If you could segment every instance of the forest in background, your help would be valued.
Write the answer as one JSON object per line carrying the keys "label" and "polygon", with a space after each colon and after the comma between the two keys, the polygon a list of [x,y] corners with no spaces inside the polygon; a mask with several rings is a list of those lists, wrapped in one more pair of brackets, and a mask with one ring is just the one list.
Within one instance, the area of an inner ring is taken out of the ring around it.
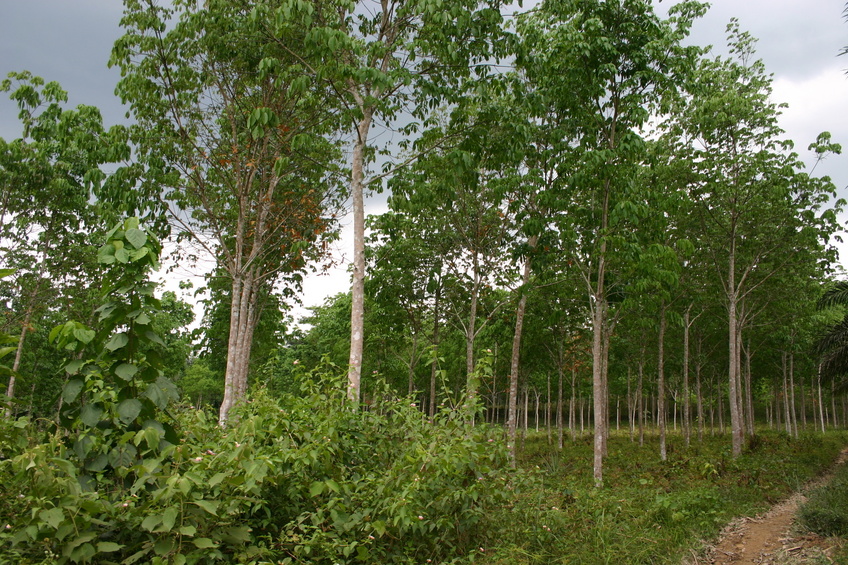
{"label": "forest in background", "polygon": [[[668,434],[679,431],[686,445],[727,430],[731,457],[739,457],[764,425],[792,436],[846,426],[844,283],[837,282],[840,200],[829,178],[815,176],[817,162],[842,151],[826,132],[808,141],[819,161],[803,164],[778,126],[779,102],[771,99],[771,75],[756,57],[755,40],[732,20],[727,29],[727,57],[685,42],[690,26],[708,7],[692,0],[676,4],[663,19],[645,0],[558,0],[504,17],[507,6],[496,2],[422,0],[356,4],[299,0],[172,2],[125,0],[124,36],[115,43],[110,63],[122,71],[116,93],[130,108],[131,125],[105,127],[95,107],[65,108],[62,88],[22,70],[1,83],[20,109],[21,138],[0,143],[3,339],[7,429],[30,433],[15,449],[58,450],[49,457],[77,497],[98,483],[138,493],[177,488],[197,513],[220,516],[217,498],[190,498],[202,478],[176,485],[180,465],[205,453],[184,434],[223,441],[243,424],[269,418],[277,401],[299,415],[290,421],[267,420],[267,457],[284,458],[299,482],[286,487],[292,501],[335,494],[379,500],[393,521],[353,520],[310,516],[316,535],[331,522],[383,537],[391,526],[415,530],[414,519],[379,496],[410,475],[365,479],[362,437],[385,434],[444,444],[448,473],[433,478],[434,499],[456,493],[444,517],[473,508],[468,524],[476,524],[484,505],[504,493],[480,492],[463,480],[516,467],[527,430],[543,431],[557,449],[591,431],[594,486],[602,487],[611,429],[625,429],[632,440],[656,436],[659,461],[668,460]],[[286,314],[308,271],[323,269],[347,202],[351,202],[355,237],[351,292],[332,297],[297,324]],[[205,315],[196,321],[191,298],[157,290],[150,278],[160,267],[161,244],[175,263],[215,263],[201,290]],[[80,562],[125,546],[167,560],[182,553],[178,545],[112,542],[100,532],[69,547],[66,558]],[[31,502],[30,539],[56,539],[66,517]],[[217,468],[205,479],[258,497],[268,470],[246,453],[256,480],[249,488]],[[247,541],[247,531],[210,526],[207,542],[193,543],[198,552]],[[143,532],[173,531],[181,509],[137,515]],[[365,218],[363,196],[387,190],[389,212]],[[311,425],[338,449],[300,452],[315,441]],[[33,451],[20,451],[16,473],[32,474]],[[232,504],[227,512],[233,524],[259,510]],[[382,442],[383,457],[419,457]],[[309,481],[316,468],[330,475]]]}

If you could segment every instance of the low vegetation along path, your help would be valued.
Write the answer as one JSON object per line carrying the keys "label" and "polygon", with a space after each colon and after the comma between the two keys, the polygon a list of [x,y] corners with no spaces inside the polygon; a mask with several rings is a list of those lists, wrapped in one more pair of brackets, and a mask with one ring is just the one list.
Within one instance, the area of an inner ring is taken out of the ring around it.
{"label": "low vegetation along path", "polygon": [[[816,556],[827,555],[829,548],[825,540],[815,535],[797,533],[791,528],[799,507],[805,500],[805,493],[826,483],[833,477],[833,470],[824,476],[812,482],[786,500],[776,505],[764,514],[753,518],[742,518],[734,521],[726,528],[717,544],[711,551],[707,558],[693,561],[692,565],[702,564],[723,565],[798,565],[809,562]],[[834,467],[844,464],[848,461],[848,447],[842,451]]]}

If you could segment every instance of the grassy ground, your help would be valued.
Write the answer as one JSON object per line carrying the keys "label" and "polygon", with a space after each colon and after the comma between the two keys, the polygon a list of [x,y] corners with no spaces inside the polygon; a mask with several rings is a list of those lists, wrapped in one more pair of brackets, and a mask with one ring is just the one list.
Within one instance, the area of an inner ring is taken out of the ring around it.
{"label": "grassy ground", "polygon": [[848,441],[848,433],[809,434],[795,441],[780,433],[761,431],[747,446],[741,458],[731,458],[729,436],[708,436],[686,448],[682,436],[671,434],[668,441],[668,461],[660,462],[657,437],[647,436],[643,447],[631,441],[626,434],[614,433],[610,439],[605,464],[605,488],[592,488],[592,437],[585,436],[572,443],[568,441],[562,453],[548,443],[546,435],[528,436],[518,464],[527,474],[527,480],[518,483],[520,501],[492,517],[497,526],[489,545],[478,548],[478,562],[493,564],[648,564],[679,563],[683,557],[703,549],[704,541],[715,538],[722,526],[735,516],[755,514],[799,488],[806,481],[827,469]]}

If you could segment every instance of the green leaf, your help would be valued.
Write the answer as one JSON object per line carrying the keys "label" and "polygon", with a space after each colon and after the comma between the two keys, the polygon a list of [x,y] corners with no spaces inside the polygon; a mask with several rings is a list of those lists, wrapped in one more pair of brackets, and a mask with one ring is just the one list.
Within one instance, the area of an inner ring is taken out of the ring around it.
{"label": "green leaf", "polygon": [[156,542],[154,546],[154,550],[157,555],[164,556],[170,553],[174,550],[175,546],[175,540],[170,537],[162,537]]}
{"label": "green leaf", "polygon": [[76,328],[73,330],[73,334],[76,339],[84,344],[89,344],[94,338],[97,333],[93,330],[83,328]]}
{"label": "green leaf", "polygon": [[137,449],[131,444],[123,444],[112,449],[109,453],[109,463],[113,468],[128,467],[132,466],[137,456]]}
{"label": "green leaf", "polygon": [[54,529],[58,529],[64,518],[63,508],[55,507],[48,510],[43,510],[38,514],[40,519],[45,522]]}
{"label": "green leaf", "polygon": [[159,524],[161,523],[162,517],[158,515],[149,515],[145,517],[141,524],[141,526],[144,530],[151,531]]}
{"label": "green leaf", "polygon": [[136,399],[126,399],[119,403],[117,410],[118,415],[120,420],[123,424],[127,425],[136,419],[142,410],[142,403]]}
{"label": "green leaf", "polygon": [[99,249],[97,259],[99,263],[108,264],[113,264],[115,261],[115,254],[116,250],[114,246],[110,244],[106,244]]}
{"label": "green leaf", "polygon": [[320,481],[317,481],[312,483],[310,487],[310,495],[313,497],[319,496],[324,491],[325,483]]}
{"label": "green leaf", "polygon": [[70,362],[65,366],[65,371],[70,375],[77,373],[81,367],[86,363],[82,360],[74,360]]}
{"label": "green leaf", "polygon": [[146,244],[147,240],[147,234],[143,231],[139,229],[135,228],[131,228],[126,231],[125,237],[127,241],[131,244],[138,250],[139,250]]}
{"label": "green leaf", "polygon": [[250,530],[249,526],[233,526],[225,530],[221,536],[224,541],[231,544],[247,543],[251,541]]}
{"label": "green leaf", "polygon": [[227,473],[218,472],[209,480],[208,485],[209,487],[213,487],[217,485],[223,481],[227,477]]}
{"label": "green leaf", "polygon": [[217,544],[212,541],[211,539],[207,538],[198,538],[192,541],[196,547],[200,549],[204,549],[213,548],[217,547]]}
{"label": "green leaf", "polygon": [[162,526],[158,531],[170,532],[172,530],[178,515],[178,509],[175,507],[170,507],[165,510],[163,515]]}
{"label": "green leaf", "polygon": [[114,351],[121,348],[125,346],[129,343],[129,338],[126,333],[120,332],[122,333],[115,334],[105,346],[107,350]]}
{"label": "green leaf", "polygon": [[87,471],[95,472],[100,472],[104,470],[109,463],[109,457],[104,453],[102,453],[93,459],[86,462],[85,467]]}
{"label": "green leaf", "polygon": [[178,532],[182,535],[192,537],[196,534],[196,527],[191,525],[186,525],[179,527]]}
{"label": "green leaf", "polygon": [[114,257],[118,262],[123,263],[128,263],[130,259],[130,255],[128,251],[124,248],[120,248],[115,251]]}
{"label": "green leaf", "polygon": [[90,403],[84,406],[79,417],[83,423],[90,427],[94,427],[101,422],[103,414],[103,409],[98,404]]}
{"label": "green leaf", "polygon": [[193,502],[208,513],[214,516],[217,516],[217,511],[218,503],[214,501],[204,500],[198,500]]}
{"label": "green leaf", "polygon": [[115,374],[122,379],[129,382],[138,371],[138,367],[136,365],[128,363],[121,363],[115,370]]}
{"label": "green leaf", "polygon": [[96,547],[98,552],[103,553],[115,552],[121,549],[126,546],[111,542],[98,542]]}
{"label": "green leaf", "polygon": [[72,379],[67,382],[63,388],[62,398],[65,403],[70,404],[75,402],[84,387],[84,381],[81,379]]}

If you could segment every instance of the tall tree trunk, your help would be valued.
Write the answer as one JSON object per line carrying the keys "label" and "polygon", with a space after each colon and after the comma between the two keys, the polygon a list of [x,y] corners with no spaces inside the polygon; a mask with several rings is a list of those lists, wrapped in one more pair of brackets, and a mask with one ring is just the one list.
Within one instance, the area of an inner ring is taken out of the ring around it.
{"label": "tall tree trunk", "polygon": [[353,258],[351,321],[351,335],[348,380],[348,399],[354,403],[359,403],[361,395],[361,378],[364,338],[364,301],[365,255],[364,186],[364,169],[366,148],[374,110],[372,106],[361,104],[362,116],[357,127],[357,135],[353,150],[352,158],[350,191],[352,196],[353,214],[353,232],[354,245]]}
{"label": "tall tree trunk", "polygon": [[[520,347],[527,300],[527,293],[531,270],[531,258],[529,254],[525,259],[522,277],[521,295],[516,310],[516,320],[513,338],[511,358],[507,425],[508,439],[508,446],[512,468],[516,466],[515,450],[516,428],[516,406],[518,390],[518,383],[520,352]],[[531,250],[535,247],[537,236],[532,236],[528,243]]]}
{"label": "tall tree trunk", "polygon": [[644,350],[645,346],[643,341],[642,352],[640,356],[638,367],[638,376],[636,396],[638,411],[638,413],[639,446],[644,446],[644,422],[645,406],[643,392],[644,368]]}
{"label": "tall tree trunk", "polygon": [[729,352],[728,401],[730,409],[732,444],[732,457],[737,457],[741,455],[744,437],[742,416],[739,403],[739,385],[740,379],[738,343],[737,296],[735,277],[735,258],[731,250],[728,286],[728,297],[729,309],[728,320]]}
{"label": "tall tree trunk", "polygon": [[559,450],[563,450],[563,385],[564,375],[562,355],[562,348],[561,344],[558,344],[558,360],[557,364],[558,372],[558,392],[556,413],[557,431],[557,446]]}
{"label": "tall tree trunk", "polygon": [[434,349],[431,366],[430,383],[430,399],[429,414],[431,421],[434,417],[437,403],[437,379],[439,338],[440,320],[440,314],[439,310],[441,290],[441,284],[439,284],[436,289],[434,304],[433,336],[432,340]]}
{"label": "tall tree trunk", "polygon": [[233,274],[230,317],[230,330],[228,340],[228,350],[225,377],[224,397],[219,412],[219,425],[226,426],[230,411],[246,394],[250,357],[254,333],[259,315],[257,304],[260,284],[251,273],[252,272]]}
{"label": "tall tree trunk", "polygon": [[548,443],[551,444],[552,442],[551,411],[551,377],[549,371],[546,376],[547,378],[546,382],[547,388],[546,400],[545,407],[545,424],[547,436]]}
{"label": "tall tree trunk", "polygon": [[[569,413],[569,427],[572,442],[576,441],[576,409],[578,408],[577,401],[577,395],[576,388],[577,384],[576,373],[576,366],[572,363],[571,376],[571,393]],[[581,433],[582,431],[582,403],[580,407],[581,413]]]}
{"label": "tall tree trunk", "polygon": [[664,338],[666,326],[666,306],[664,300],[660,307],[660,315],[658,335],[658,360],[657,411],[660,439],[660,460],[667,461],[666,430],[665,397],[664,358]]}
{"label": "tall tree trunk", "polygon": [[792,421],[792,433],[793,437],[798,438],[797,416],[795,404],[795,394],[794,371],[794,352],[790,350],[789,357],[789,376],[790,398],[790,410]]}
{"label": "tall tree trunk", "polygon": [[783,386],[784,421],[786,434],[790,436],[792,435],[792,430],[789,395],[790,394],[788,384],[788,370],[787,355],[786,351],[782,351],[782,364]]}
{"label": "tall tree trunk", "polygon": [[7,400],[7,404],[5,412],[5,416],[8,420],[12,415],[12,407],[15,396],[16,375],[20,368],[26,335],[29,329],[34,309],[34,305],[30,304],[25,314],[22,325],[16,349],[12,368],[12,372],[9,376],[9,380],[6,393]]}
{"label": "tall tree trunk", "polygon": [[474,375],[474,345],[477,331],[476,324],[481,279],[478,252],[473,252],[473,284],[471,290],[469,316],[466,328],[465,343],[466,341],[466,390],[469,401],[477,395],[477,389],[476,379]]}
{"label": "tall tree trunk", "polygon": [[684,438],[685,446],[689,448],[691,436],[689,376],[689,348],[690,326],[690,315],[692,304],[689,304],[684,313],[683,368],[683,395],[684,407],[683,416]]}
{"label": "tall tree trunk", "polygon": [[747,347],[742,347],[745,357],[744,379],[745,399],[746,427],[748,435],[754,435],[754,416],[753,397],[751,373],[751,362],[750,339]]}

